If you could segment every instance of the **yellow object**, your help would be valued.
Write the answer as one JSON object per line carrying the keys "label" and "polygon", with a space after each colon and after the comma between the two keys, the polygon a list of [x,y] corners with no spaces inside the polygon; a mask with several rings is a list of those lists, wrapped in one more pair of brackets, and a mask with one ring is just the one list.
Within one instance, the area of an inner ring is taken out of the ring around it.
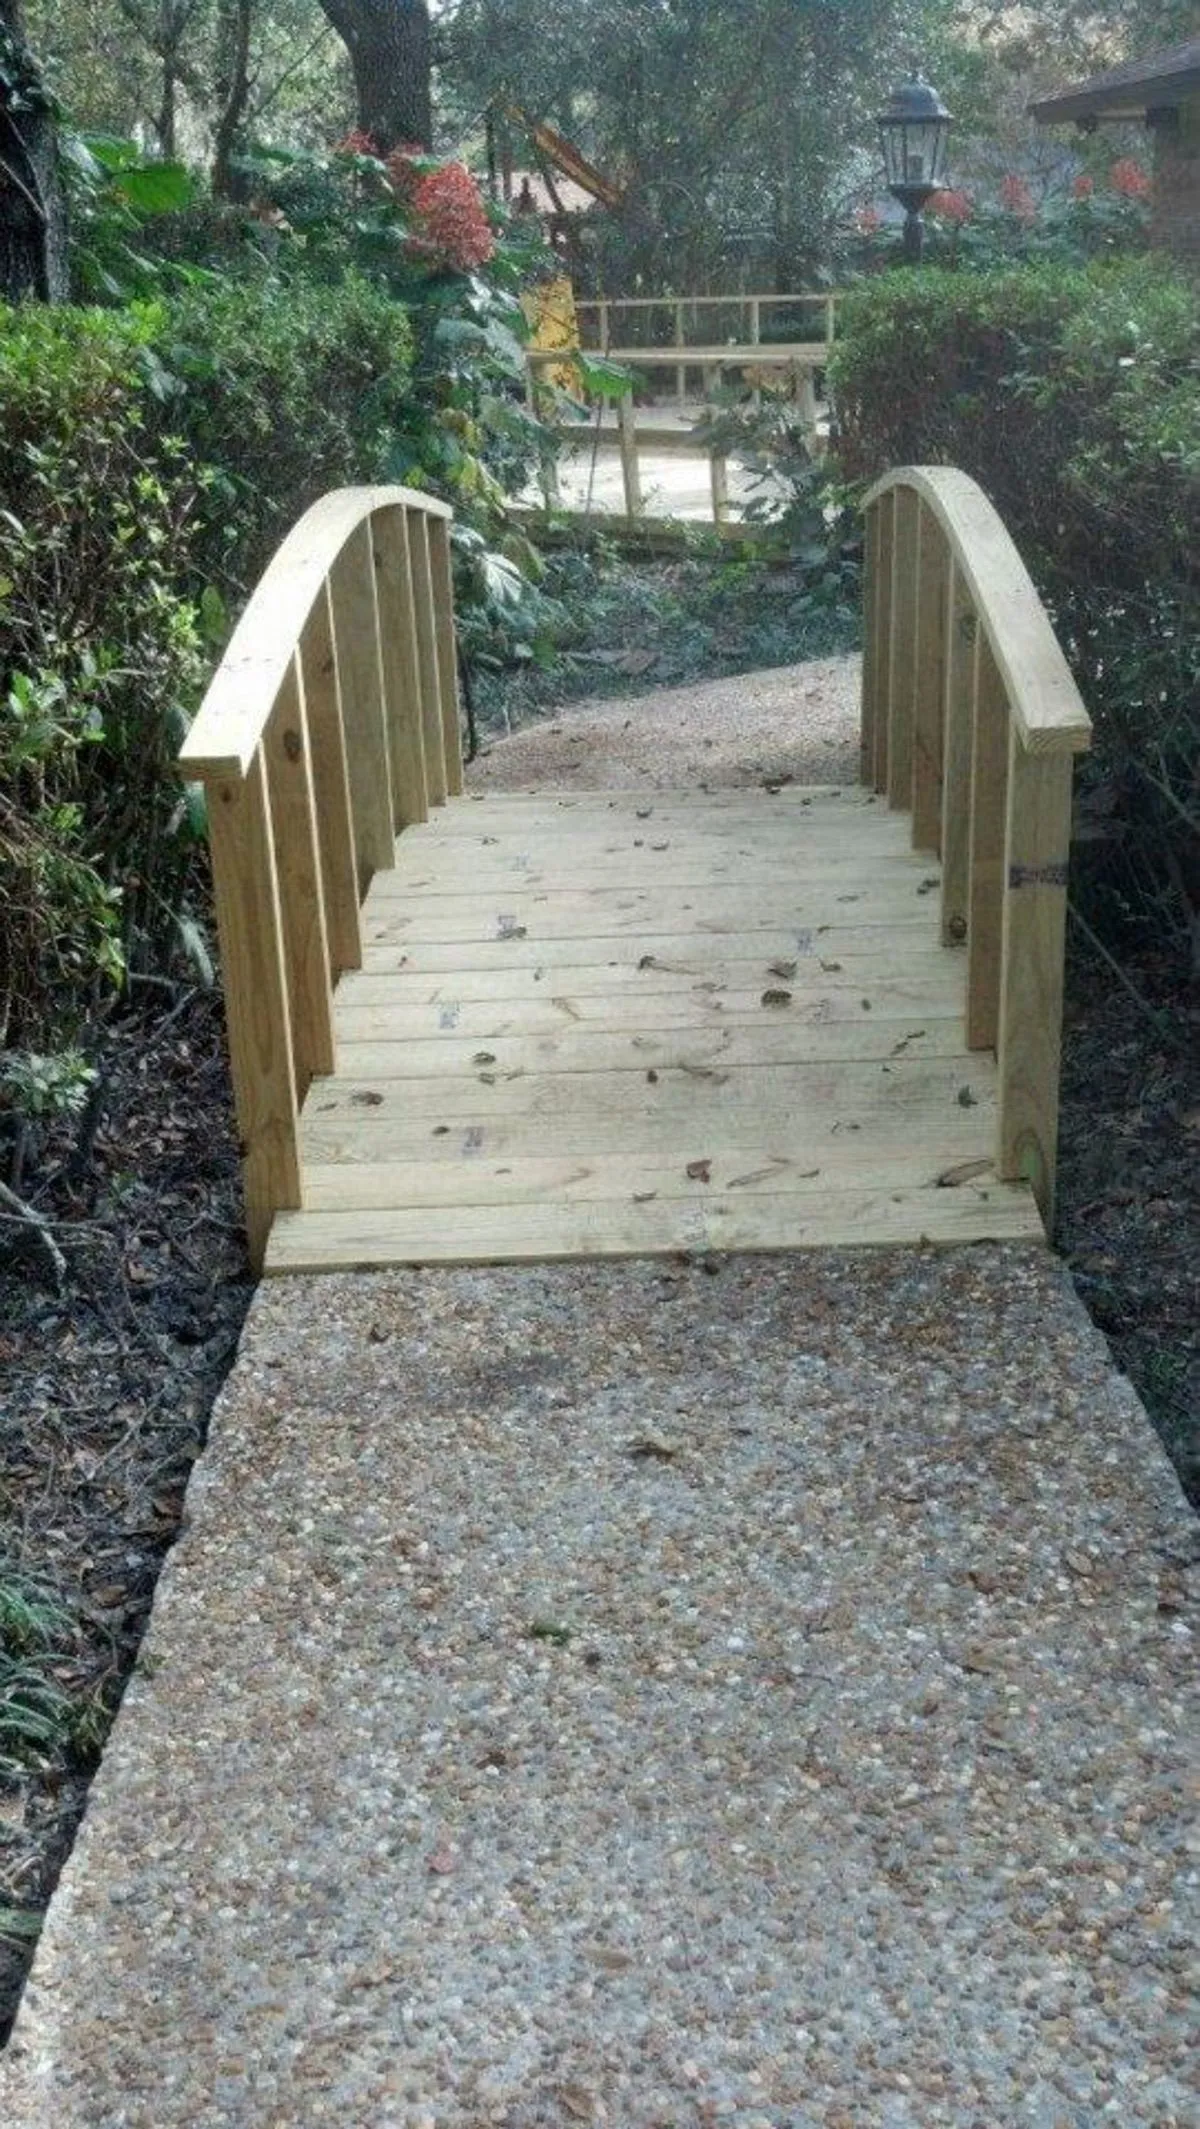
{"label": "yellow object", "polygon": [[[527,291],[522,298],[522,306],[531,327],[531,344],[536,349],[576,348],[580,343],[573,285],[568,276],[560,276]],[[581,394],[582,382],[577,365],[571,361],[558,365],[539,365],[539,380],[576,396]]]}

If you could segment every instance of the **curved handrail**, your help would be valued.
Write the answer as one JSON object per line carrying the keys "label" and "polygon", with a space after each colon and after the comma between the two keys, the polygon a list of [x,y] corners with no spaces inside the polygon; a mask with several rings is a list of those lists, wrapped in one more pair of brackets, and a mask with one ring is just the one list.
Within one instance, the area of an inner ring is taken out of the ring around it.
{"label": "curved handrail", "polygon": [[1080,752],[1090,745],[1092,725],[1063,652],[1027,568],[996,508],[975,480],[956,467],[905,466],[892,469],[870,488],[861,505],[865,511],[897,487],[914,489],[942,525],[957,569],[969,588],[975,610],[988,638],[1022,743],[1031,753]]}
{"label": "curved handrail", "polygon": [[340,554],[361,525],[380,509],[400,505],[446,521],[453,517],[451,506],[430,495],[400,486],[347,487],[327,494],[309,508],[283,541],[248,602],[178,756],[182,773],[197,779],[247,776],[306,622]]}

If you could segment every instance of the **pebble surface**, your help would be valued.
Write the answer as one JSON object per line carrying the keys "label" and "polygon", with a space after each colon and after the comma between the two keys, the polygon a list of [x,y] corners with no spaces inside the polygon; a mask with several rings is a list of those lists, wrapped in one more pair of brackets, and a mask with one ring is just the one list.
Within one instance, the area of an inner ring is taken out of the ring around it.
{"label": "pebble surface", "polygon": [[163,1577],[149,1636],[49,1918],[0,2083],[5,2129],[573,2129],[1013,2129],[1195,2129],[1196,1813],[1186,1794],[1198,1534],[1139,1404],[1048,1253],[993,1248],[297,1278],[261,1290],[189,1495],[189,1522]]}

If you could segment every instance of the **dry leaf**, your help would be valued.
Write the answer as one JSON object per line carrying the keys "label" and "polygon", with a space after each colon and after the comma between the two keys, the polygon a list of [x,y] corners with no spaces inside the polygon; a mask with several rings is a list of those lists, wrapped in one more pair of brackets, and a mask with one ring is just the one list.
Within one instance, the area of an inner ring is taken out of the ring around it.
{"label": "dry leaf", "polygon": [[936,1179],[938,1188],[952,1188],[991,1171],[992,1161],[985,1157],[960,1163],[941,1172]]}
{"label": "dry leaf", "polygon": [[688,1163],[686,1169],[686,1176],[691,1180],[706,1183],[711,1182],[711,1159],[698,1159]]}
{"label": "dry leaf", "polygon": [[381,1106],[384,1099],[383,1095],[373,1090],[361,1090],[354,1093],[350,1098],[355,1105],[374,1107]]}
{"label": "dry leaf", "polygon": [[786,983],[794,978],[797,974],[798,964],[796,960],[777,959],[768,964],[769,973],[773,974]]}
{"label": "dry leaf", "polygon": [[764,1007],[771,1008],[787,1007],[792,1003],[793,995],[789,990],[776,988],[769,988],[762,994],[761,1003]]}

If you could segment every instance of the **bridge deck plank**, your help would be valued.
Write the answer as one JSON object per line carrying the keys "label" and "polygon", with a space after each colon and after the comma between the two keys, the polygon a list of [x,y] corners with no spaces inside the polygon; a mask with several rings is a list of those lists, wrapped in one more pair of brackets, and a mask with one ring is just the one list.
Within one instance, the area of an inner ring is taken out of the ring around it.
{"label": "bridge deck plank", "polygon": [[906,849],[894,816],[855,789],[705,794],[574,793],[458,800],[398,840],[395,870],[379,875],[363,908],[364,968],[345,977],[335,998],[339,1070],[313,1083],[302,1115],[303,1210],[277,1215],[266,1260],[270,1272],[421,1262],[486,1262],[873,1243],[1044,1239],[1029,1191],[997,1182],[991,1167],[996,1123],[996,1062],[965,1047],[965,956],[940,947],[936,867]]}

